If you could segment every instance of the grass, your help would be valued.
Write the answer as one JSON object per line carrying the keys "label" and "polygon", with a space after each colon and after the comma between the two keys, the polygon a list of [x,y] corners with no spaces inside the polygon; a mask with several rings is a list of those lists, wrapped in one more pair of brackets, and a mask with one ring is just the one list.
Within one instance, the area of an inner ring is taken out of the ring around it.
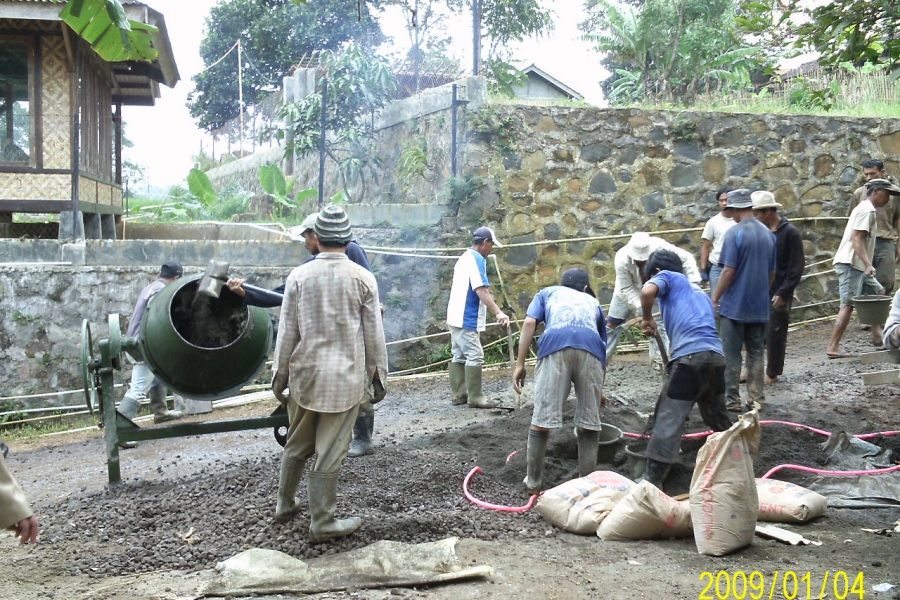
{"label": "grass", "polygon": [[85,414],[68,417],[63,412],[47,417],[47,420],[21,425],[13,423],[6,423],[2,428],[2,437],[5,442],[25,440],[50,433],[59,433],[98,425],[98,417]]}
{"label": "grass", "polygon": [[835,72],[827,73],[821,69],[787,80],[775,80],[759,91],[744,90],[709,93],[700,97],[689,106],[669,104],[642,104],[633,106],[647,109],[700,110],[762,114],[803,114],[828,116],[835,115],[859,117],[900,118],[900,80],[892,80],[884,70],[856,69],[843,68]]}

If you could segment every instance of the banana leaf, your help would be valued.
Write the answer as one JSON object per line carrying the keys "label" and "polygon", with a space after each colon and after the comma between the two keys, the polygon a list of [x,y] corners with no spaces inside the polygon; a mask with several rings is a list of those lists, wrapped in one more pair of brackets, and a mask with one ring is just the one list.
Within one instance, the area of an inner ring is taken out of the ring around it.
{"label": "banana leaf", "polygon": [[91,46],[103,60],[109,62],[142,61],[151,62],[158,57],[158,52],[153,46],[153,40],[158,31],[156,27],[128,19],[119,0],[76,0],[66,4],[60,14],[60,18]]}

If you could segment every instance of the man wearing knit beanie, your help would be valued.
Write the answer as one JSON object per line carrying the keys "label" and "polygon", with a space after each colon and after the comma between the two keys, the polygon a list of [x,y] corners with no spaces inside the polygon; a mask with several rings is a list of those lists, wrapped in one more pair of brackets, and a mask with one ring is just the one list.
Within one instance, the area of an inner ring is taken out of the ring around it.
{"label": "man wearing knit beanie", "polygon": [[289,520],[302,508],[295,495],[309,458],[317,454],[307,473],[307,497],[310,513],[309,541],[315,543],[352,534],[362,524],[359,518],[335,519],[336,489],[339,472],[349,449],[352,430],[362,403],[369,399],[369,389],[373,389],[371,403],[383,399],[388,366],[378,291],[374,275],[348,259],[345,249],[351,238],[350,221],[340,207],[330,205],[320,212],[314,227],[319,246],[317,258],[293,269],[287,280],[273,364],[274,372],[272,388],[277,399],[287,408],[290,422],[282,459],[275,519],[283,523]]}

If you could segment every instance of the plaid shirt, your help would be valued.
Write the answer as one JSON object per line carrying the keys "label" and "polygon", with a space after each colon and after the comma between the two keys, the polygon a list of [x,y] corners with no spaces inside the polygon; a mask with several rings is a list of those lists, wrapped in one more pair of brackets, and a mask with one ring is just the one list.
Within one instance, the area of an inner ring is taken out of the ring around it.
{"label": "plaid shirt", "polygon": [[386,384],[388,368],[386,347],[376,280],[372,274],[349,260],[345,254],[337,252],[321,252],[316,259],[294,269],[286,281],[274,361],[275,372],[289,371],[290,400],[309,410],[328,413],[344,412],[367,399],[367,390],[377,370],[382,383]]}

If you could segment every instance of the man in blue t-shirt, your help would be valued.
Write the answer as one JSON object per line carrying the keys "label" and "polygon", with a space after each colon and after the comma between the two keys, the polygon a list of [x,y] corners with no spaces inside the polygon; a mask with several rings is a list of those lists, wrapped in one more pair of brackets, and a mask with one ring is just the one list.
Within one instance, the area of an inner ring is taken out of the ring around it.
{"label": "man in blue t-shirt", "polygon": [[726,233],[719,261],[724,266],[716,289],[712,295],[713,304],[720,318],[720,331],[726,362],[726,398],[728,410],[742,412],[747,408],[741,401],[739,388],[742,359],[741,349],[747,347],[747,387],[749,403],[762,406],[764,402],[764,366],[765,332],[769,317],[770,299],[769,288],[775,276],[775,235],[752,215],[752,198],[749,189],[739,189],[728,193],[728,207],[736,224]]}
{"label": "man in blue t-shirt", "polygon": [[575,422],[578,439],[579,473],[583,477],[595,471],[600,428],[600,409],[603,402],[602,390],[606,363],[606,326],[604,314],[589,284],[589,277],[586,270],[575,268],[565,271],[559,286],[551,286],[540,291],[529,305],[522,329],[517,364],[514,374],[514,389],[520,393],[526,378],[525,363],[538,322],[545,323],[544,333],[540,337],[535,375],[534,409],[527,444],[527,473],[524,483],[530,494],[541,490],[544,459],[550,429],[562,426],[563,405],[574,385],[577,400]]}
{"label": "man in blue t-shirt", "polygon": [[671,465],[677,458],[685,423],[695,402],[705,423],[715,431],[725,431],[732,423],[725,404],[725,361],[721,342],[717,334],[712,303],[707,294],[683,275],[681,261],[677,255],[667,250],[658,250],[650,256],[645,266],[644,276],[647,280],[641,291],[641,302],[643,315],[642,330],[653,337],[658,327],[652,316],[653,304],[658,301],[664,323],[669,335],[671,354],[666,370],[669,376],[664,384],[655,408],[651,437],[646,450],[647,464],[643,479],[661,488]]}

